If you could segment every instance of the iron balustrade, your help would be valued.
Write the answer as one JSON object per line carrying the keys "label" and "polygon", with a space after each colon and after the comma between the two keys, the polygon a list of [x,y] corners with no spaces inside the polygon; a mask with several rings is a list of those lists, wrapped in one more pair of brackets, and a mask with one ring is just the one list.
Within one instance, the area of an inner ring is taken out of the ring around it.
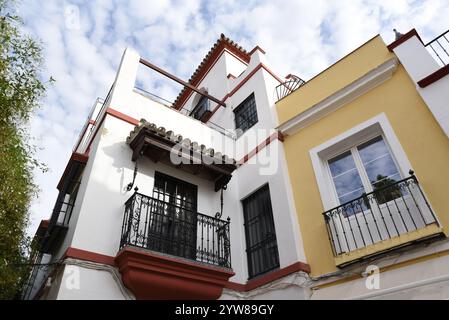
{"label": "iron balustrade", "polygon": [[24,300],[32,300],[37,298],[36,296],[40,291],[51,275],[55,269],[57,265],[56,263],[52,264],[48,264],[36,265],[30,270],[30,274],[28,279],[25,284],[22,290],[21,299]]}
{"label": "iron balustrade", "polygon": [[418,180],[411,170],[410,177],[375,190],[358,198],[323,213],[334,256],[353,251],[385,240],[394,238],[406,233],[421,229],[433,224],[440,226],[428,202],[419,185]]}
{"label": "iron balustrade", "polygon": [[74,205],[74,201],[61,201],[59,205],[61,206],[58,217],[57,222],[59,224],[63,226],[68,226],[72,213]]}
{"label": "iron balustrade", "polygon": [[301,87],[301,86],[305,84],[305,81],[300,78],[295,76],[291,76],[291,79],[288,80],[277,86],[276,89],[277,99],[278,101],[290,94]]}
{"label": "iron balustrade", "polygon": [[163,201],[135,192],[125,204],[125,211],[122,228],[120,245],[120,249],[129,246],[137,247],[213,265],[227,268],[231,268],[230,240],[230,217],[226,221],[192,211],[181,206],[177,203],[171,203]]}
{"label": "iron balustrade", "polygon": [[449,30],[447,30],[447,31],[435,38],[435,39],[431,41],[427,44],[425,46],[430,49],[431,54],[433,54],[438,62],[441,62],[444,66],[449,64]]}

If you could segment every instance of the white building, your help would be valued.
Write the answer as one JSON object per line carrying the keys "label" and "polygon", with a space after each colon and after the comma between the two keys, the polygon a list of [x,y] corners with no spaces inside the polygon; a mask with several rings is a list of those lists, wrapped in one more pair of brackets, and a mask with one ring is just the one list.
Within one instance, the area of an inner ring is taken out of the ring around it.
{"label": "white building", "polygon": [[[248,53],[222,34],[188,82],[202,93],[185,87],[171,107],[135,88],[137,70],[140,65],[149,65],[134,51],[128,48],[124,53],[116,78],[106,99],[95,103],[58,186],[60,192],[50,220],[42,222],[37,234],[42,244],[42,254],[36,261],[49,265],[33,275],[25,299],[169,299],[176,298],[201,299],[307,299],[310,291],[304,286],[309,270],[304,252],[283,152],[282,137],[276,130],[277,118],[275,110],[276,88],[285,81],[268,69],[264,50],[257,46]],[[299,79],[293,77],[293,83],[300,84]]]}

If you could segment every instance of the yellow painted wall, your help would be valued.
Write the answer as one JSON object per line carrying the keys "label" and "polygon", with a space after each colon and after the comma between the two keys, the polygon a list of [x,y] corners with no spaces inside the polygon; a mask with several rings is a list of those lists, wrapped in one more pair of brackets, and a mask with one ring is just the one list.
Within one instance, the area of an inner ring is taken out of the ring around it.
{"label": "yellow painted wall", "polygon": [[[401,65],[392,78],[349,104],[291,136],[286,136],[284,144],[288,168],[307,259],[312,268],[312,277],[337,270],[333,257],[322,213],[323,208],[309,153],[309,150],[381,113],[385,113],[409,160],[435,212],[442,223],[446,236],[449,232],[449,141],[417,92],[413,83]],[[392,56],[380,38],[375,38],[349,56],[326,71],[310,82],[308,88],[301,88],[276,105],[281,123],[318,102],[328,94],[338,90],[340,85],[354,81],[356,77],[364,74]],[[329,72],[330,77],[325,76]]]}
{"label": "yellow painted wall", "polygon": [[393,53],[389,52],[380,36],[377,36],[360,47],[356,50],[356,54],[350,54],[338,62],[316,76],[295,92],[276,103],[276,107],[279,119],[279,123],[281,124],[317,103],[346,86],[393,57]]}

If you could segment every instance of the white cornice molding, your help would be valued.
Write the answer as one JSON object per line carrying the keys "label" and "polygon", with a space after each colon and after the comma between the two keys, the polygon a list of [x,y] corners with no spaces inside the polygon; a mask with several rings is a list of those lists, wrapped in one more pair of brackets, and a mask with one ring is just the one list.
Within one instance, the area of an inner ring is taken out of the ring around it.
{"label": "white cornice molding", "polygon": [[294,134],[320,119],[349,103],[391,78],[398,67],[399,62],[397,58],[392,58],[385,62],[347,86],[318,103],[284,123],[277,127],[283,135],[290,135]]}

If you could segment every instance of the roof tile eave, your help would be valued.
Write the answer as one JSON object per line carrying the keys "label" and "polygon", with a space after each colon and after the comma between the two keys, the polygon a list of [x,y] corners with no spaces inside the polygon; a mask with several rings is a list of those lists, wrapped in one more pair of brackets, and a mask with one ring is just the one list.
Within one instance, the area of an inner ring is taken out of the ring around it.
{"label": "roof tile eave", "polygon": [[[194,86],[197,86],[203,77],[204,73],[206,73],[207,66],[212,63],[211,58],[214,54],[218,56],[222,50],[227,49],[234,53],[241,59],[247,63],[249,63],[250,58],[250,54],[244,49],[235,42],[226,36],[222,33],[217,41],[216,41],[192,75],[188,81],[188,83]],[[180,91],[172,106],[172,107],[179,110],[187,98],[191,90],[185,87]]]}

